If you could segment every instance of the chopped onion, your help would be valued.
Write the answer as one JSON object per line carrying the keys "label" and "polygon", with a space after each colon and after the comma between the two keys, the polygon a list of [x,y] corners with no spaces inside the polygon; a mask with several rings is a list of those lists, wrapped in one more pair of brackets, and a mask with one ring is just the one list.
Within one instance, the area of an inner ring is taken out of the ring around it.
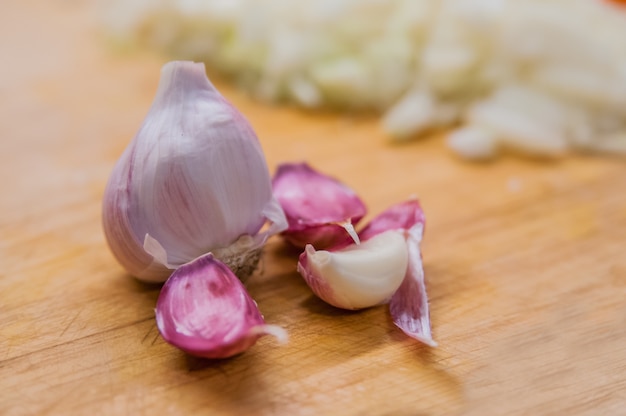
{"label": "chopped onion", "polygon": [[[620,0],[339,0],[335,1],[237,0],[174,1],[116,0],[102,14],[110,34],[118,40],[159,48],[181,58],[207,61],[213,68],[231,76],[254,96],[271,101],[290,101],[307,108],[326,106],[345,109],[372,109],[384,112],[383,127],[391,136],[403,140],[424,134],[434,127],[453,126],[461,120],[471,128],[450,139],[450,146],[463,157],[483,159],[495,155],[502,148],[538,155],[560,156],[572,149],[626,154],[626,142],[621,139],[626,131],[626,9]],[[513,86],[554,106],[562,116],[548,122],[530,101],[513,102],[499,101],[496,97]],[[494,104],[498,112],[476,118],[477,109]]]}

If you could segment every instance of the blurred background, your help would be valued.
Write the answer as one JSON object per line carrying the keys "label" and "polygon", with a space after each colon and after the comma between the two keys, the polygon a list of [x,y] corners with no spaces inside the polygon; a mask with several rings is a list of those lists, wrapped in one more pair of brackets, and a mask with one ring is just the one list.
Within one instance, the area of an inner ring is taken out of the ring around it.
{"label": "blurred background", "polygon": [[368,111],[380,114],[382,128],[391,139],[410,140],[442,127],[448,130],[448,145],[463,158],[488,159],[505,150],[549,158],[562,156],[572,150],[626,154],[626,10],[620,0],[331,0],[296,2],[281,0],[181,0],[107,2],[101,11],[102,23],[111,42],[123,49],[146,48],[159,51],[172,58],[207,61],[210,69],[224,75],[255,98],[270,103],[290,103],[308,109],[328,108],[344,111]]}

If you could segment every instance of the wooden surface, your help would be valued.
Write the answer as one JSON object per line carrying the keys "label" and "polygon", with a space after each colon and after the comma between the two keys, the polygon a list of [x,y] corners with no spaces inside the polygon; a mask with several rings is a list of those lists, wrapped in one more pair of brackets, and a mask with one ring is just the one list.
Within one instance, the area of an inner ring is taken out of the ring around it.
{"label": "wooden surface", "polygon": [[286,327],[292,341],[280,347],[268,336],[243,355],[225,361],[211,362],[190,358],[163,342],[156,330],[153,311],[159,288],[140,284],[124,273],[107,249],[100,226],[101,194],[114,163],[138,128],[153,98],[163,58],[144,54],[120,56],[107,51],[97,33],[91,4],[81,1],[36,2],[31,0],[0,5],[0,180],[0,415],[128,414],[303,415],[617,415],[626,412],[626,164],[622,159],[580,157],[549,163],[506,157],[491,164],[460,163],[437,138],[393,146],[377,131],[376,121],[347,116],[315,115],[257,104],[221,81],[217,86],[248,116],[260,136],[271,168],[281,161],[303,160],[344,180],[366,200],[372,215],[414,193],[420,197],[428,218],[423,250],[435,338],[441,346],[432,350],[409,339],[393,326],[385,306],[356,313],[340,312],[315,298],[295,271],[296,257],[276,238],[268,243],[262,271],[247,285],[268,322]]}

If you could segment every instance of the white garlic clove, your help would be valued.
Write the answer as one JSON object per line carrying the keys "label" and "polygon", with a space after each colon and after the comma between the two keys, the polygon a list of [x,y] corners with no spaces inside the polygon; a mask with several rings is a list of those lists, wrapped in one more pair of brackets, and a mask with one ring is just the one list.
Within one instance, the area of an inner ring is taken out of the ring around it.
{"label": "white garlic clove", "polygon": [[420,246],[424,229],[425,217],[418,200],[412,199],[407,201],[394,205],[373,219],[359,234],[365,244],[378,236],[393,230],[400,232],[404,235],[408,252],[408,267],[402,283],[391,299],[389,306],[391,315],[394,322],[405,334],[432,347],[438,345],[432,338],[428,300],[426,289]]}
{"label": "white garlic clove", "polygon": [[269,173],[260,143],[249,123],[215,88],[206,77],[204,64],[189,62],[170,62],[163,67],[157,94],[143,125],[114,168],[105,191],[103,206],[103,222],[106,238],[115,257],[130,274],[147,281],[164,281],[174,269],[210,251],[230,265],[240,278],[244,278],[256,265],[263,244],[268,237],[285,229],[288,224],[280,206],[273,196]]}
{"label": "white garlic clove", "polygon": [[255,344],[260,337],[269,334],[275,336],[280,342],[285,342],[287,335],[283,329],[274,325],[266,325],[256,303],[250,296],[243,285],[225,264],[215,259],[212,254],[207,254],[187,264],[180,266],[165,283],[159,296],[155,312],[158,329],[166,342],[192,355],[208,358],[226,358],[243,352]]}
{"label": "white garlic clove", "polygon": [[366,208],[364,204],[354,191],[339,181],[315,170],[305,163],[286,163],[280,165],[272,181],[273,192],[285,212],[289,226],[282,234],[285,239],[298,248],[304,248],[308,243],[318,248],[330,248],[355,242],[359,243],[358,237],[353,227],[366,213]]}
{"label": "white garlic clove", "polygon": [[363,243],[351,245],[336,251],[315,250],[312,245],[307,245],[299,260],[298,270],[314,293],[323,300],[332,305],[340,308],[352,310],[366,308],[387,302],[396,291],[401,284],[407,271],[408,259],[408,252],[404,237],[400,232],[390,231],[378,235]]}

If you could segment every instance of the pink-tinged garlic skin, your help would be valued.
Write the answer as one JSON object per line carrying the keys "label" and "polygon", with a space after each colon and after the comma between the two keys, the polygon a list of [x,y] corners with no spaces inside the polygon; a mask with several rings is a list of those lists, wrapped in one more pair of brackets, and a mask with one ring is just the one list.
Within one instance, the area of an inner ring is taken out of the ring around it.
{"label": "pink-tinged garlic skin", "polygon": [[[400,287],[392,297],[389,305],[390,311],[394,324],[400,328],[407,335],[423,343],[432,347],[436,347],[437,345],[432,336],[428,300],[425,283],[424,273],[420,248],[420,240],[409,232],[407,236],[407,246],[409,254],[409,261],[407,273]],[[419,237],[421,239],[421,231]]]}
{"label": "pink-tinged garlic skin", "polygon": [[403,232],[406,241],[409,258],[407,272],[402,284],[392,297],[390,303],[390,313],[395,324],[407,335],[432,347],[438,345],[432,338],[430,319],[430,315],[420,248],[425,222],[425,216],[418,200],[413,199],[394,205],[376,217],[359,232],[361,240],[366,241],[388,230],[398,230]]}
{"label": "pink-tinged garlic skin", "polygon": [[212,254],[208,254],[178,268],[165,283],[160,293],[155,311],[157,326],[164,340],[170,344],[192,355],[207,358],[227,358],[243,352],[252,346],[262,335],[271,334],[283,339],[286,335],[283,330],[272,325],[266,325],[262,316],[255,302],[249,295],[243,285],[227,266],[214,258]]}
{"label": "pink-tinged garlic skin", "polygon": [[[130,274],[144,281],[162,282],[178,267],[208,252],[227,253],[235,260],[240,257],[230,249],[243,235],[252,237],[238,245],[252,259],[257,258],[261,247],[269,236],[287,228],[287,220],[272,193],[271,179],[259,140],[248,122],[215,88],[206,77],[204,64],[189,62],[170,62],[163,67],[157,94],[142,126],[115,166],[105,190],[103,204],[103,225],[106,238],[115,257]],[[267,230],[260,231],[266,222],[271,224]]]}
{"label": "pink-tinged garlic skin", "polygon": [[425,222],[425,216],[421,206],[417,199],[411,199],[397,204],[396,204],[381,213],[373,219],[358,233],[361,240],[365,241],[378,234],[393,229],[404,230],[408,230],[414,227],[418,224],[421,224],[423,230]]}
{"label": "pink-tinged garlic skin", "polygon": [[352,244],[343,248],[330,251],[322,250],[316,250],[308,244],[299,259],[298,270],[312,291],[324,301],[338,308],[353,310],[367,308],[388,302],[400,286],[403,281],[408,265],[408,252],[402,233],[392,230],[374,237],[363,244]]}
{"label": "pink-tinged garlic skin", "polygon": [[272,182],[273,192],[285,212],[289,226],[281,235],[293,245],[299,248],[304,248],[307,244],[311,244],[319,249],[329,248],[340,244],[345,244],[352,241],[343,224],[356,224],[367,212],[365,205],[355,192],[344,184],[333,178],[317,171],[305,163],[286,163],[279,166]]}
{"label": "pink-tinged garlic skin", "polygon": [[297,269],[313,293],[330,305],[341,308],[346,308],[341,306],[340,300],[335,297],[332,287],[321,277],[317,271],[310,266],[309,261],[309,257],[314,255],[316,251],[313,246],[309,244],[305,248],[304,252],[300,253]]}

